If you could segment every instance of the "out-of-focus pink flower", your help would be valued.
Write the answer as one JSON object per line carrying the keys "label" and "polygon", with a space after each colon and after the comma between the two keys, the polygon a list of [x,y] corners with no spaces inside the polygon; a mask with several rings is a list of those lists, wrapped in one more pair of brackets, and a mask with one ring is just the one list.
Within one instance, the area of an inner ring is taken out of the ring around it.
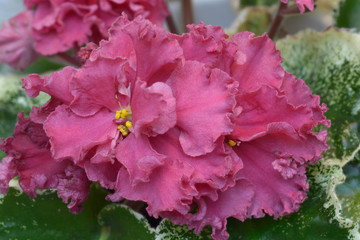
{"label": "out-of-focus pink flower", "polygon": [[[43,78],[35,74],[23,79],[23,86],[29,96],[34,97],[42,91],[52,95],[52,101],[40,109],[34,109],[30,119],[40,122],[47,137],[52,159],[57,162],[69,161],[85,171],[89,180],[99,182],[105,188],[113,190],[107,197],[110,201],[125,199],[147,202],[149,215],[171,218],[175,223],[186,224],[199,233],[206,224],[212,226],[214,239],[227,239],[226,225],[228,216],[243,220],[253,217],[263,217],[265,213],[277,218],[298,210],[300,203],[304,201],[308,187],[305,174],[307,165],[316,163],[327,148],[325,130],[318,133],[311,132],[318,124],[330,126],[323,114],[327,109],[325,105],[320,105],[319,97],[312,95],[306,84],[283,70],[280,55],[272,41],[265,35],[258,37],[246,32],[233,35],[231,41],[220,27],[207,26],[203,23],[189,26],[189,33],[179,36],[171,34],[140,17],[131,22],[125,17],[121,17],[113,24],[108,41],[100,41],[100,46],[88,45],[82,52],[82,57],[88,61],[79,69],[68,67]],[[7,160],[3,164],[8,170],[0,171],[6,181],[16,174],[17,168]]]}
{"label": "out-of-focus pink flower", "polygon": [[5,63],[9,65],[13,68],[22,70],[35,60],[37,54],[34,50],[33,41],[31,34],[31,24],[33,16],[32,11],[25,11],[10,19],[9,22],[4,22],[1,30],[0,31],[0,64]]}
{"label": "out-of-focus pink flower", "polygon": [[[313,11],[314,9],[314,0],[294,0],[298,7],[300,11],[300,13],[304,13],[306,9],[305,10],[305,6],[308,10]],[[288,3],[288,0],[280,0],[284,3]]]}
{"label": "out-of-focus pink flower", "polygon": [[73,1],[55,0],[46,0],[44,1],[30,0],[24,2],[29,9],[34,9],[34,19],[32,25],[36,51],[44,55],[49,55],[69,50],[73,46],[80,46],[91,41],[98,42],[102,39],[108,37],[108,30],[112,23],[117,18],[123,13],[127,14],[130,19],[134,19],[135,17],[141,15],[160,26],[164,23],[165,17],[169,14],[164,0],[97,0],[89,1],[77,0]]}
{"label": "out-of-focus pink flower", "polygon": [[108,38],[108,31],[112,23],[121,15],[126,14],[131,20],[138,16],[142,16],[159,26],[163,26],[165,19],[169,13],[166,5],[165,0],[93,0],[89,1],[79,0],[68,1],[62,0],[25,0],[25,4],[28,9],[3,24],[3,28],[0,31],[0,64],[5,63],[16,69],[24,69],[34,60],[38,54],[47,55],[51,55],[67,51],[74,47],[76,49],[87,43],[92,42],[98,43],[102,39]]}

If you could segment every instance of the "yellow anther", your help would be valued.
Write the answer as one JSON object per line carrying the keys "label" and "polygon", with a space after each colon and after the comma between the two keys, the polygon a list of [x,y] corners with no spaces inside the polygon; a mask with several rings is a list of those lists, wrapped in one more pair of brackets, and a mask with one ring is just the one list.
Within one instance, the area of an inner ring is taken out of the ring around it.
{"label": "yellow anther", "polygon": [[229,140],[228,143],[230,146],[230,147],[234,147],[236,144],[236,142],[232,140]]}
{"label": "yellow anther", "polygon": [[121,132],[123,136],[127,136],[128,134],[128,132]]}
{"label": "yellow anther", "polygon": [[121,116],[120,114],[121,118],[125,119],[128,115],[128,113],[126,109],[122,109],[121,112]]}
{"label": "yellow anther", "polygon": [[121,111],[116,111],[115,119],[119,119],[121,116]]}
{"label": "yellow anther", "polygon": [[127,121],[125,124],[127,128],[133,127],[132,126],[132,122],[131,121]]}
{"label": "yellow anther", "polygon": [[123,125],[119,125],[117,128],[121,133],[123,136],[127,136],[129,133],[129,131],[127,127]]}

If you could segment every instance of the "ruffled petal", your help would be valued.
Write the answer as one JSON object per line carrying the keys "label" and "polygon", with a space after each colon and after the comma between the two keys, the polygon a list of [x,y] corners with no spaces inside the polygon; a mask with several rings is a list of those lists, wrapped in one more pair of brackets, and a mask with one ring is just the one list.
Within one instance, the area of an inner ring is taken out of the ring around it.
{"label": "ruffled petal", "polygon": [[126,168],[129,175],[129,180],[131,185],[134,186],[142,182],[150,182],[150,176],[155,169],[165,164],[165,156],[158,153],[151,148],[148,138],[142,135],[136,137],[134,134],[130,134],[130,135],[120,142],[116,148],[116,156],[119,162]]}
{"label": "ruffled petal", "polygon": [[91,27],[95,22],[95,18],[91,22],[89,16],[87,21],[84,21],[86,16],[94,14],[97,9],[96,5],[77,4],[69,1],[54,6],[53,4],[46,2],[42,2],[38,4],[35,10],[35,14],[33,24],[33,36],[35,40],[35,47],[36,51],[44,55],[50,55],[66,51],[75,45],[81,46],[83,44],[88,42],[91,34]]}
{"label": "ruffled petal", "polygon": [[328,109],[325,103],[320,104],[320,97],[317,95],[312,95],[310,88],[306,85],[304,81],[300,79],[296,80],[296,77],[289,73],[285,71],[285,77],[284,77],[282,85],[280,89],[286,97],[291,105],[295,107],[304,106],[304,105],[310,108],[312,112],[313,118],[314,126],[321,124],[327,127],[330,127],[330,120],[327,120],[324,114]]}
{"label": "ruffled petal", "polygon": [[255,37],[253,33],[247,32],[243,32],[232,35],[232,41],[236,46],[236,52],[234,52],[234,61],[231,67],[231,75],[235,80],[239,82],[239,89],[244,92],[248,92],[253,91],[264,85],[272,86],[276,88],[279,88],[282,82],[284,75],[284,71],[281,65],[282,59],[280,55],[280,51],[276,50],[274,42],[266,35]]}
{"label": "ruffled petal", "polygon": [[37,55],[34,49],[33,44],[33,40],[31,36],[31,26],[33,15],[31,11],[24,11],[9,20],[9,22],[4,22],[1,30],[0,31],[0,64],[5,63],[9,65],[13,68],[22,70],[32,63],[36,59]]}
{"label": "ruffled petal", "polygon": [[95,182],[99,182],[102,187],[106,189],[114,189],[115,187],[116,182],[118,173],[122,165],[117,162],[112,163],[110,162],[96,163],[92,163],[88,161],[84,163],[84,168],[86,172],[87,178],[91,181]]}
{"label": "ruffled petal", "polygon": [[147,212],[156,217],[162,212],[167,211],[176,211],[184,214],[189,211],[189,204],[195,192],[188,184],[189,178],[193,172],[193,168],[187,164],[178,159],[166,158],[162,155],[155,152],[149,144],[145,137],[137,138],[131,134],[122,142],[117,146],[117,157],[120,162],[124,164],[125,168],[120,169],[114,194],[109,195],[107,198],[112,201],[117,201],[123,198],[136,201],[140,200],[145,201],[148,205]]}
{"label": "ruffled petal", "polygon": [[26,78],[22,78],[22,86],[25,90],[27,95],[30,97],[37,97],[40,91],[44,92],[61,101],[66,104],[68,104],[73,100],[73,96],[70,89],[70,84],[76,72],[76,69],[69,67],[65,67],[63,70],[53,73],[49,76],[45,75],[44,79],[37,74],[31,74]]}
{"label": "ruffled petal", "polygon": [[118,111],[120,107],[116,97],[119,84],[118,81],[118,76],[121,71],[124,62],[120,59],[113,60],[101,58],[94,61],[88,61],[82,68],[78,70],[76,75],[70,85],[74,96],[74,100],[70,106],[73,112],[80,116],[90,116],[101,110],[104,106],[112,112]]}
{"label": "ruffled petal", "polygon": [[84,162],[83,166],[86,172],[87,176],[89,180],[95,182],[99,182],[101,186],[107,189],[114,189],[115,187],[118,172],[122,166],[115,158],[115,149],[117,136],[115,138],[108,141],[103,144],[96,147],[95,153],[93,156],[90,153],[89,156],[92,156],[90,160]]}
{"label": "ruffled petal", "polygon": [[225,47],[227,44],[226,40],[228,37],[220,26],[216,26],[206,25],[202,22],[197,25],[193,24],[191,25],[187,25],[189,32],[182,35],[172,35],[179,43],[183,50],[185,59],[188,60],[192,60],[204,63],[205,64],[210,67],[220,67],[222,65],[230,65],[228,64],[224,64],[223,61],[229,63],[230,56],[226,56]]}
{"label": "ruffled petal", "polygon": [[63,199],[63,203],[68,203],[69,199],[71,201],[68,205],[69,211],[73,213],[79,213],[82,209],[81,204],[86,201],[89,193],[90,182],[87,178],[85,173],[83,169],[73,165],[69,165],[65,170],[65,176],[59,180],[58,191],[58,196]]}
{"label": "ruffled petal", "polygon": [[[149,21],[145,20],[140,16],[133,21],[129,21],[126,16],[122,16],[115,22],[114,22],[110,31],[110,36],[109,41],[102,41],[98,50],[92,52],[92,58],[96,58],[96,56],[100,56],[112,59],[122,57],[120,58],[129,59],[134,53],[136,58],[136,67],[137,77],[141,80],[146,82],[150,85],[155,82],[161,82],[166,80],[182,59],[182,50],[177,41],[170,38],[168,34],[164,29],[154,26]],[[123,48],[118,48],[119,44]]]}
{"label": "ruffled petal", "polygon": [[68,107],[62,105],[57,107],[55,111],[49,115],[48,119],[45,121],[44,126],[46,133],[50,138],[51,148],[54,159],[60,159],[71,158],[76,164],[83,159],[91,148],[102,144],[110,139],[114,139],[117,133],[117,125],[112,121],[114,117],[112,112],[105,109],[100,111],[88,118],[75,115]]}
{"label": "ruffled petal", "polygon": [[242,108],[242,112],[235,120],[235,128],[231,135],[232,137],[241,141],[245,141],[263,134],[267,131],[269,124],[278,123],[284,122],[289,124],[299,132],[306,128],[307,131],[312,129],[314,123],[311,109],[305,105],[294,106],[290,104],[286,96],[278,94],[278,91],[267,86],[263,86],[254,92],[246,93],[237,96],[238,105]]}
{"label": "ruffled petal", "polygon": [[[192,189],[183,189],[183,186],[187,180],[187,175],[192,170],[177,161],[173,162],[168,161],[161,167],[157,168],[151,174],[149,182],[143,182],[139,183],[135,186],[131,185],[129,173],[123,167],[119,172],[116,186],[115,193],[107,196],[107,199],[113,201],[118,201],[123,198],[136,201],[145,201],[148,205],[147,209],[148,213],[156,218],[164,211],[171,211],[175,210],[184,214],[189,211],[189,204],[192,198]],[[180,172],[178,169],[184,169]]]}
{"label": "ruffled petal", "polygon": [[141,134],[152,135],[163,134],[171,128],[175,126],[176,122],[176,101],[173,95],[172,90],[167,84],[159,82],[155,83],[149,87],[146,87],[146,83],[142,81],[136,81],[131,100],[132,120],[134,127],[134,133],[138,136]]}
{"label": "ruffled petal", "polygon": [[[314,9],[314,0],[294,0],[297,5],[299,9],[301,14],[303,14],[305,11],[305,7],[311,11],[315,10]],[[288,3],[288,0],[280,0],[284,3]]]}
{"label": "ruffled petal", "polygon": [[[2,159],[0,163],[0,193],[5,194],[7,193],[9,185],[9,181],[18,175],[15,164],[14,163],[14,157],[12,156],[7,156]],[[0,146],[0,149],[3,149],[3,146]]]}
{"label": "ruffled petal", "polygon": [[242,167],[242,162],[236,154],[231,150],[229,146],[224,146],[223,142],[223,138],[220,138],[214,151],[205,155],[197,157],[193,157],[189,156],[182,151],[179,140],[180,131],[175,128],[163,135],[150,139],[152,147],[157,151],[173,161],[177,159],[182,163],[187,165],[192,168],[193,173],[190,177],[188,185],[190,185],[192,189],[196,190],[195,198],[199,198],[202,196],[207,196],[211,199],[215,200],[218,197],[217,192],[219,189],[223,190],[234,185],[235,181],[234,176]]}
{"label": "ruffled petal", "polygon": [[195,229],[195,233],[200,233],[203,228],[207,225],[212,226],[212,236],[214,240],[225,240],[229,238],[229,234],[226,232],[227,218],[229,217],[233,217],[243,221],[247,218],[247,213],[252,203],[253,198],[255,194],[255,186],[245,179],[239,179],[234,187],[232,187],[223,192],[219,192],[219,197],[214,201],[206,197],[196,200],[197,212],[194,214],[188,214],[184,216],[179,215],[169,216],[173,218],[173,222],[177,224],[187,224],[190,229]]}
{"label": "ruffled petal", "polygon": [[33,106],[31,111],[30,114],[30,118],[34,123],[43,124],[46,120],[50,113],[51,114],[56,108],[56,107],[62,104],[63,104],[63,102],[57,99],[52,97],[48,102],[40,107],[34,106]]}
{"label": "ruffled petal", "polygon": [[259,138],[248,142],[242,142],[239,147],[234,147],[235,151],[243,161],[245,167],[239,171],[238,177],[246,179],[255,186],[256,192],[248,213],[248,217],[263,217],[265,212],[266,213],[277,218],[291,213],[298,210],[301,204],[306,197],[306,192],[308,189],[305,172],[308,163],[313,164],[321,158],[321,153],[327,149],[326,140],[321,137],[323,133],[319,133],[319,136],[313,135],[308,135],[305,139],[299,136],[291,126],[285,123],[275,123],[270,125],[265,136]]}
{"label": "ruffled petal", "polygon": [[215,143],[220,136],[228,134],[232,131],[233,127],[231,120],[233,116],[232,112],[235,105],[235,99],[234,94],[236,85],[233,80],[223,71],[216,69],[210,70],[201,63],[194,61],[187,61],[185,66],[176,70],[169,80],[168,83],[173,90],[176,99],[177,125],[181,130],[180,141],[182,147],[185,153],[192,156],[199,156],[211,152],[216,147]]}
{"label": "ruffled petal", "polygon": [[[35,189],[47,189],[56,188],[64,173],[65,168],[72,164],[70,161],[64,161],[58,162],[53,159],[50,151],[48,148],[48,139],[41,125],[33,122],[28,118],[23,118],[23,114],[18,114],[19,120],[16,126],[14,134],[14,137],[9,138],[1,144],[1,149],[8,155],[1,164],[1,170],[5,165],[5,180],[8,181],[10,177],[14,177],[15,172],[20,176],[19,183],[24,192],[32,198],[36,197]],[[3,182],[3,178],[0,184],[6,186],[1,191],[7,190],[8,182]]]}

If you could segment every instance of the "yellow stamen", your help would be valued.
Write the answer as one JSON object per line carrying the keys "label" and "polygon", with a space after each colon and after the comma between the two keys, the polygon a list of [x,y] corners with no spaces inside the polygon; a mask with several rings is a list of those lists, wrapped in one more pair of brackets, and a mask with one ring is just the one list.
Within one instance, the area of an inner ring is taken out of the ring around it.
{"label": "yellow stamen", "polygon": [[116,111],[115,119],[119,119],[121,116],[121,111]]}
{"label": "yellow stamen", "polygon": [[230,147],[234,147],[236,144],[236,142],[232,140],[229,140],[228,143],[230,146]]}
{"label": "yellow stamen", "polygon": [[127,128],[133,127],[132,126],[132,122],[131,121],[127,121],[125,124]]}
{"label": "yellow stamen", "polygon": [[128,135],[128,132],[122,132],[122,134],[124,137]]}
{"label": "yellow stamen", "polygon": [[117,128],[121,133],[123,136],[127,136],[129,133],[129,131],[127,127],[123,125],[119,125]]}
{"label": "yellow stamen", "polygon": [[122,109],[121,112],[121,116],[120,114],[121,118],[125,119],[128,115],[128,111],[126,109]]}

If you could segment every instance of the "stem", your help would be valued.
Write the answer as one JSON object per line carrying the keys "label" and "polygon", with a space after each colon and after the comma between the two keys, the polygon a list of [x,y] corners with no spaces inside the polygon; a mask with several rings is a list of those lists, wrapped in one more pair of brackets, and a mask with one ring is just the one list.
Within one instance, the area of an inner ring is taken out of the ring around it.
{"label": "stem", "polygon": [[272,23],[269,31],[268,32],[268,36],[273,40],[280,27],[283,20],[284,16],[283,12],[287,9],[287,4],[282,2],[281,2],[276,15]]}
{"label": "stem", "polygon": [[193,15],[192,1],[190,0],[182,0],[183,19],[183,31],[186,32],[187,30],[186,25],[190,24],[194,22]]}
{"label": "stem", "polygon": [[63,52],[59,53],[56,55],[66,62],[74,66],[79,67],[82,65],[81,60],[77,58],[66,53]]}
{"label": "stem", "polygon": [[175,34],[179,34],[173,18],[171,11],[169,9],[169,16],[167,16],[166,20],[168,28],[169,28],[170,32]]}

